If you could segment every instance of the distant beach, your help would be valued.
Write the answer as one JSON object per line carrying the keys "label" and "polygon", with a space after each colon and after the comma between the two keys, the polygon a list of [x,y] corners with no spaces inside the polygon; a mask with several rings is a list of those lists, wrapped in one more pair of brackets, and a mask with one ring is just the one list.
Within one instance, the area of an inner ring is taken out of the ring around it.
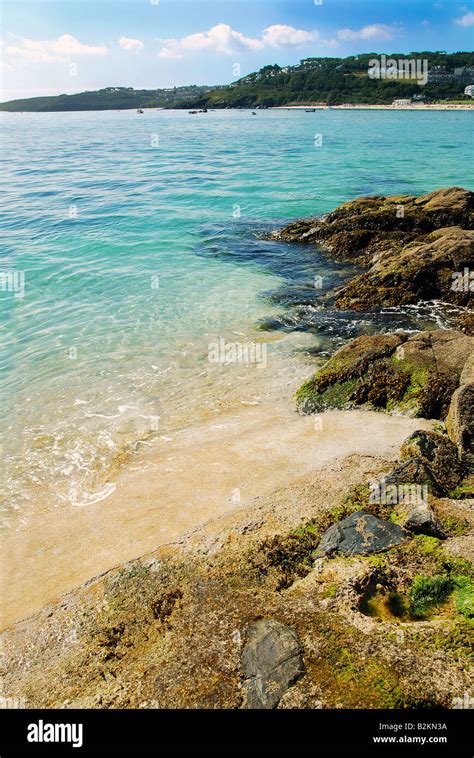
{"label": "distant beach", "polygon": [[304,105],[294,105],[276,106],[271,110],[306,110],[310,109],[323,110],[386,110],[415,111],[473,110],[474,110],[474,103],[456,104],[421,104],[399,105],[375,104],[346,104],[329,106],[320,104],[313,104],[309,103]]}

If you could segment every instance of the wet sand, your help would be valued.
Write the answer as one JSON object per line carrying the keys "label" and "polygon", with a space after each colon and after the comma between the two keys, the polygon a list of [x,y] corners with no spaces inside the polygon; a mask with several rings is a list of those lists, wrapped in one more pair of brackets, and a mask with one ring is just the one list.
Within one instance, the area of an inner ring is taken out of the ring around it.
{"label": "wet sand", "polygon": [[3,628],[32,614],[63,594],[110,569],[162,546],[176,542],[205,524],[250,506],[255,498],[269,493],[333,462],[353,454],[396,460],[401,442],[416,428],[430,428],[430,422],[363,411],[332,411],[318,416],[300,417],[287,400],[278,403],[264,403],[228,413],[160,439],[159,443],[121,469],[114,481],[111,494],[100,502],[82,507],[67,506],[51,510],[40,505],[21,531],[7,533],[1,540],[3,555],[7,557],[2,570],[2,606],[0,612]]}

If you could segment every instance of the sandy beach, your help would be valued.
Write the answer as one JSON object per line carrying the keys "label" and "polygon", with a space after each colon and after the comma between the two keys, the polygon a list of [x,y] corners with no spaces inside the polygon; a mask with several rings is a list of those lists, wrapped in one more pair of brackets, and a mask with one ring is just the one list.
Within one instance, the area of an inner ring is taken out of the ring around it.
{"label": "sandy beach", "polygon": [[354,454],[396,460],[402,440],[422,425],[429,429],[430,422],[363,411],[331,411],[316,417],[300,416],[293,409],[290,399],[279,404],[269,403],[226,414],[162,439],[160,448],[123,467],[114,482],[115,489],[107,499],[85,507],[68,506],[54,510],[38,509],[22,531],[12,532],[2,537],[2,549],[9,558],[2,573],[2,622],[4,627],[35,612],[64,593],[122,563],[179,540],[206,523],[251,506],[255,499]]}
{"label": "sandy beach", "polygon": [[425,104],[397,105],[371,104],[346,104],[330,106],[326,105],[308,103],[303,105],[296,105],[276,106],[272,109],[279,110],[304,110],[308,109],[325,110],[329,109],[334,110],[396,110],[407,111],[411,110],[416,111],[463,110],[474,110],[474,103],[456,104]]}

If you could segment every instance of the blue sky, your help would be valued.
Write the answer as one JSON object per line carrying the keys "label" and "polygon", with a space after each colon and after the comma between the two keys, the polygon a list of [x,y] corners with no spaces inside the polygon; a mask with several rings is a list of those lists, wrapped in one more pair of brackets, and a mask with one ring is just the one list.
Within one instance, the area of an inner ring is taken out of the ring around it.
{"label": "blue sky", "polygon": [[109,86],[131,86],[137,88],[169,87],[174,85],[227,83],[268,63],[291,64],[311,55],[343,56],[364,52],[409,52],[413,50],[472,50],[474,35],[474,4],[449,0],[322,0],[276,0],[79,0],[3,0],[1,7],[2,45],[1,99],[84,91]]}

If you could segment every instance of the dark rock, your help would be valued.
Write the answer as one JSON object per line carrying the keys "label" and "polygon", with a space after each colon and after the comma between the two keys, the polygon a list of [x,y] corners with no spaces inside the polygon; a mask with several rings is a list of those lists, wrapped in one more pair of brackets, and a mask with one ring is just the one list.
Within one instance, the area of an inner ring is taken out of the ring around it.
{"label": "dark rock", "polygon": [[385,478],[385,485],[392,485],[405,486],[413,484],[420,485],[426,485],[428,494],[432,494],[438,497],[446,496],[446,490],[435,478],[430,468],[422,458],[415,457],[398,464],[394,468]]}
{"label": "dark rock", "polygon": [[437,519],[433,511],[427,503],[421,500],[417,502],[412,502],[410,500],[401,502],[400,510],[405,510],[402,522],[403,528],[413,533],[436,537],[440,539],[446,539],[447,536]]}
{"label": "dark rock", "polygon": [[315,554],[316,556],[329,555],[336,553],[340,553],[344,555],[370,554],[385,551],[399,544],[407,538],[407,534],[399,525],[379,519],[364,511],[358,511],[328,529],[323,536]]}
{"label": "dark rock", "polygon": [[428,468],[439,486],[445,490],[452,490],[462,479],[462,469],[458,457],[456,445],[446,436],[430,431],[419,430],[415,432],[405,440],[400,451],[400,459],[403,463],[413,459],[421,460]]}
{"label": "dark rock", "polygon": [[271,709],[277,706],[281,698],[291,685],[295,683],[304,673],[301,644],[295,631],[286,625],[274,619],[262,619],[250,625],[247,640],[241,656],[241,661],[246,697],[245,707],[251,709]]}

